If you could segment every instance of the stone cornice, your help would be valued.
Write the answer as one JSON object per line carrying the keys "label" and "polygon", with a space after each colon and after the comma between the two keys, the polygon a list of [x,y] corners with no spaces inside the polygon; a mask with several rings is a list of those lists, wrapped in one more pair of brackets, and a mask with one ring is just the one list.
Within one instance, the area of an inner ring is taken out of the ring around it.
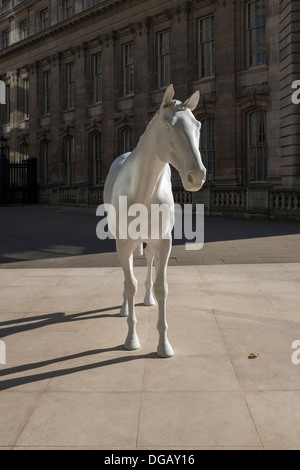
{"label": "stone cornice", "polygon": [[68,19],[55,24],[44,30],[34,34],[23,40],[19,41],[0,51],[0,59],[8,56],[12,54],[28,47],[41,41],[42,40],[50,38],[58,33],[68,29],[71,29],[86,21],[90,19],[98,16],[110,10],[114,7],[119,4],[124,3],[124,0],[112,0],[83,11],[75,15]]}

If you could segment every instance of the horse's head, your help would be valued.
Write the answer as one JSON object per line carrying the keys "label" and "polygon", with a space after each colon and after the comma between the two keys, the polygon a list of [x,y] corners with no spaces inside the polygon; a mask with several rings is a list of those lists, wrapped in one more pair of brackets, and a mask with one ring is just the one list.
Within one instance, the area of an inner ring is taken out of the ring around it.
{"label": "horse's head", "polygon": [[192,112],[197,106],[199,99],[199,92],[197,91],[188,99],[183,103],[173,100],[174,92],[173,85],[169,85],[164,95],[159,114],[161,132],[159,133],[157,143],[157,152],[160,159],[164,162],[169,163],[177,169],[180,175],[184,188],[189,191],[196,191],[200,189],[204,183],[206,178],[206,170],[202,162],[199,147],[201,123],[195,118]]}

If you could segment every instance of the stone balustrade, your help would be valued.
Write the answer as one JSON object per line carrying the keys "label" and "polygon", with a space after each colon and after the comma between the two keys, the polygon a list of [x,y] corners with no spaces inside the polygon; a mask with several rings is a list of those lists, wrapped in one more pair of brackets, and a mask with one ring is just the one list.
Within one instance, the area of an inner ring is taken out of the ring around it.
{"label": "stone balustrade", "polygon": [[[174,202],[182,206],[185,204],[204,204],[206,215],[222,215],[245,216],[249,215],[258,216],[300,219],[300,190],[283,190],[267,188],[221,188],[207,187],[196,193],[187,192],[181,187],[173,187]],[[39,188],[39,202],[46,204],[56,204],[95,207],[103,203],[103,186],[95,186],[80,185],[76,186],[48,186]]]}

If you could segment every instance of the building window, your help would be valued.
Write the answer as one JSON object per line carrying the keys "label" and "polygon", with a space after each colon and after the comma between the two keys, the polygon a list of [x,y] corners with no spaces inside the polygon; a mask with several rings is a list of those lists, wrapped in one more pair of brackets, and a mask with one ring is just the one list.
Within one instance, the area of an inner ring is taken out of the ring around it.
{"label": "building window", "polygon": [[214,75],[214,18],[215,17],[211,16],[206,18],[200,19],[198,23],[198,78],[200,79],[212,76]]}
{"label": "building window", "polygon": [[74,107],[74,102],[75,82],[75,75],[74,77],[75,67],[73,62],[66,65],[66,95],[65,93],[66,98],[66,109],[69,109]]}
{"label": "building window", "polygon": [[29,79],[27,78],[26,77],[23,81],[23,99],[24,115],[24,119],[30,118],[29,117]]}
{"label": "building window", "polygon": [[102,101],[102,57],[101,53],[94,55],[92,59],[92,103],[96,103]]}
{"label": "building window", "polygon": [[45,186],[49,184],[50,180],[50,142],[47,140],[45,140],[41,142],[40,147],[40,153],[41,157],[40,162],[40,168],[41,184]]}
{"label": "building window", "polygon": [[43,114],[49,114],[50,112],[50,100],[51,88],[50,75],[50,71],[45,71],[43,74]]}
{"label": "building window", "polygon": [[169,31],[166,31],[158,34],[158,87],[160,88],[168,86],[170,82],[170,35]]}
{"label": "building window", "polygon": [[39,22],[40,20],[40,31],[44,30],[49,27],[49,12],[48,8],[44,9],[45,10],[40,11]]}
{"label": "building window", "polygon": [[67,184],[71,186],[73,184],[74,180],[74,138],[72,137],[68,137],[66,138],[64,143],[65,143],[64,147],[67,165]]}
{"label": "building window", "polygon": [[128,127],[123,129],[120,132],[120,146],[119,153],[121,154],[129,152],[131,152],[133,148],[133,132],[132,128]]}
{"label": "building window", "polygon": [[9,45],[9,30],[6,30],[2,32],[2,47],[3,49],[8,47]]}
{"label": "building window", "polygon": [[201,155],[203,163],[207,170],[207,181],[210,182],[214,180],[215,166],[215,150],[214,127],[214,117],[207,117],[201,121],[200,146]]}
{"label": "building window", "polygon": [[91,147],[93,163],[93,174],[94,184],[96,185],[100,185],[101,181],[101,133],[97,133],[92,135],[91,142]]}
{"label": "building window", "polygon": [[130,95],[134,93],[134,59],[133,55],[134,47],[133,43],[130,43],[123,46],[123,95],[126,96]]}
{"label": "building window", "polygon": [[88,4],[90,8],[91,7],[95,6],[99,4],[104,0],[89,0]]}
{"label": "building window", "polygon": [[255,111],[249,114],[248,119],[248,160],[250,181],[265,181],[267,177],[267,115],[266,111],[261,110]]}
{"label": "building window", "polygon": [[64,20],[70,18],[73,14],[73,0],[63,0],[62,5],[62,19]]}
{"label": "building window", "polygon": [[248,66],[251,67],[258,66],[266,64],[266,11],[265,0],[257,0],[251,2],[247,4],[247,26]]}
{"label": "building window", "polygon": [[22,21],[21,21],[19,26],[20,34],[20,40],[26,39],[28,36],[28,20],[26,19]]}

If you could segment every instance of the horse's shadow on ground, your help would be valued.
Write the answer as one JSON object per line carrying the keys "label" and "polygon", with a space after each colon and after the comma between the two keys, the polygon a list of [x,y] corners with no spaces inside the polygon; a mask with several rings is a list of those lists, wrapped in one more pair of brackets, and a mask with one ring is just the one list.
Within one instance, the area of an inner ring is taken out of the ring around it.
{"label": "horse's shadow on ground", "polygon": [[[124,345],[118,345],[113,347],[94,349],[55,358],[51,358],[45,360],[2,369],[0,367],[0,377],[5,379],[0,381],[0,391],[27,384],[84,371],[140,359],[159,359],[155,352],[146,354],[136,354],[136,351],[130,352],[124,349]],[[78,313],[66,314],[61,312],[4,321],[0,323],[0,338],[10,335],[39,328],[58,323],[61,323],[108,317],[113,318],[120,318],[119,314],[101,313],[122,308],[120,306],[111,307]],[[92,363],[54,370],[18,377],[9,378],[10,375],[32,371],[54,364],[60,364],[68,361],[115,351],[125,352],[126,355],[97,361]]]}

